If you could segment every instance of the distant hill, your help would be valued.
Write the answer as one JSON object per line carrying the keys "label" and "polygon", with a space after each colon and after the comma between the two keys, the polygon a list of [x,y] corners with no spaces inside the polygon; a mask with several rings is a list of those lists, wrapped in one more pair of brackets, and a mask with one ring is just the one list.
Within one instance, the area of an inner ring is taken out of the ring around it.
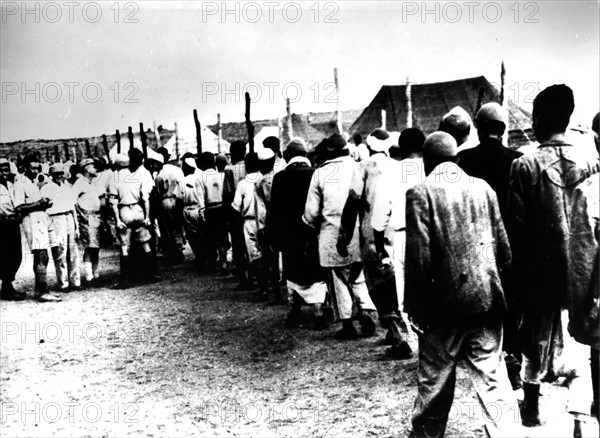
{"label": "distant hill", "polygon": [[[89,142],[92,155],[102,156],[106,155],[102,142],[102,136],[94,136],[96,137],[80,138],[58,139],[52,140],[38,139],[22,140],[5,143],[0,143],[0,157],[4,157],[8,158],[12,161],[17,161],[18,157],[23,155],[30,150],[35,150],[39,151],[42,157],[42,162],[56,161],[56,151],[58,150],[59,156],[59,160],[66,161],[70,159],[74,161],[79,160],[87,156],[86,145],[86,140]],[[159,147],[155,134],[150,128],[146,132],[147,142],[148,146],[155,150]],[[162,144],[166,143],[175,131],[159,127],[158,129]],[[124,152],[129,149],[129,141],[127,131],[121,134],[121,146]],[[107,139],[108,151],[117,143],[116,134],[107,135]],[[139,132],[135,132],[134,137],[139,137]]]}

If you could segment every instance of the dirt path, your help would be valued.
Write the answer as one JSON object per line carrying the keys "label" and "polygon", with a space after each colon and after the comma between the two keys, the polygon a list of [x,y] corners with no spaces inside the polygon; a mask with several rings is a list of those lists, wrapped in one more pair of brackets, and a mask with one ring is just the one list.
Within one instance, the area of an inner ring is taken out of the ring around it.
{"label": "dirt path", "polygon": [[[1,411],[0,436],[21,436],[112,436],[328,436],[407,436],[415,390],[416,359],[403,362],[382,360],[384,347],[379,344],[381,336],[341,344],[332,338],[337,326],[323,332],[284,329],[285,309],[255,301],[253,292],[234,292],[235,281],[194,274],[190,263],[162,270],[163,282],[119,291],[106,286],[65,295],[63,303],[9,302],[0,303],[0,319],[2,324],[0,385]],[[482,418],[468,414],[479,409],[461,372],[447,437],[484,437]],[[569,436],[572,421],[564,412],[566,389],[558,386],[544,387],[543,409],[552,419],[550,426],[528,432],[528,436]],[[103,277],[116,279],[117,254],[103,252]],[[16,285],[23,291],[33,286],[29,265],[22,265]]]}

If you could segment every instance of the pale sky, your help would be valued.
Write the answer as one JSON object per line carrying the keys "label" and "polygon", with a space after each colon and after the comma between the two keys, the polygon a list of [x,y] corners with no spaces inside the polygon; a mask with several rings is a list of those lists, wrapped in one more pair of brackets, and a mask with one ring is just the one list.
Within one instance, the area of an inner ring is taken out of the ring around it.
{"label": "pale sky", "polygon": [[501,60],[506,63],[508,96],[529,110],[536,93],[552,83],[566,83],[575,90],[576,118],[587,125],[599,108],[599,7],[596,1],[501,2],[426,2],[399,2],[304,2],[298,18],[297,2],[227,2],[228,13],[223,16],[223,2],[80,2],[73,7],[67,2],[27,2],[28,13],[23,14],[22,2],[2,1],[0,69],[2,89],[0,120],[0,142],[22,139],[86,137],[140,126],[151,127],[153,121],[169,128],[193,124],[192,109],[197,108],[202,125],[214,124],[219,112],[223,122],[244,120],[243,91],[249,91],[256,101],[251,109],[253,119],[282,117],[285,113],[284,91],[292,100],[292,112],[333,111],[336,107],[332,84],[334,66],[339,70],[341,109],[366,108],[381,86],[405,83],[407,77],[415,83],[444,81],[482,75],[499,84]]}

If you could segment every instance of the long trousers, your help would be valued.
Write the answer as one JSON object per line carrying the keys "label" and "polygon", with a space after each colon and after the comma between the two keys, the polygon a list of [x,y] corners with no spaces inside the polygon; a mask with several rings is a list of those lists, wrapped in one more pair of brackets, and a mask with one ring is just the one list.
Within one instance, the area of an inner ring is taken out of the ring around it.
{"label": "long trousers", "polygon": [[20,266],[22,259],[21,234],[20,225],[18,221],[13,219],[0,219],[0,280],[8,282],[14,281],[17,272]]}
{"label": "long trousers", "polygon": [[[482,314],[453,323],[442,324],[425,329],[423,334],[419,334],[419,359],[417,375],[418,385],[412,420],[413,430],[416,437],[443,437],[453,403],[456,378],[456,368],[459,361],[464,361],[479,400],[490,435],[497,436],[499,431],[510,429],[510,422],[519,421],[515,416],[516,400],[512,399],[510,386],[502,358],[502,340],[503,332],[501,318],[488,314]],[[459,405],[457,411],[461,411]]]}

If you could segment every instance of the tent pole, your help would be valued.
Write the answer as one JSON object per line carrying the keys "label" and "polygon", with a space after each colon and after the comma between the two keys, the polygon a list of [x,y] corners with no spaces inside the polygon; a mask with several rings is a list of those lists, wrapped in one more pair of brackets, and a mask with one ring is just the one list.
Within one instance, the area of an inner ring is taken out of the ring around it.
{"label": "tent pole", "polygon": [[407,105],[406,128],[412,128],[412,121],[413,117],[412,106],[412,90],[410,81],[408,76],[406,79],[406,85],[405,89]]}

